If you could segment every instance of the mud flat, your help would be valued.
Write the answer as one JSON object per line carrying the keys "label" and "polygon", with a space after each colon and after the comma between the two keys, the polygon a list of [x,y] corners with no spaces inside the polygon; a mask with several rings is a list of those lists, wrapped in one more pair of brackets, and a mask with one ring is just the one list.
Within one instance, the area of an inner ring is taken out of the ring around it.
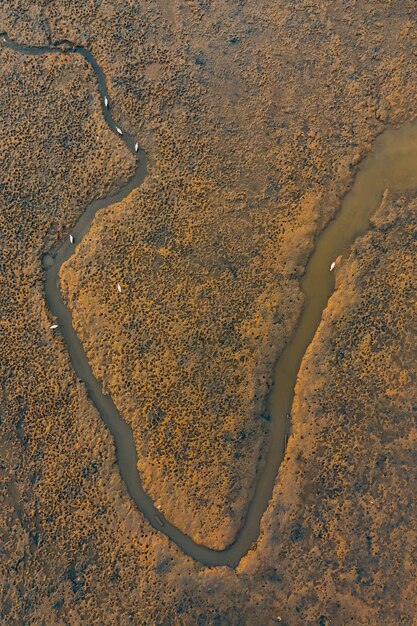
{"label": "mud flat", "polygon": [[[284,454],[286,437],[290,425],[288,420],[291,410],[295,384],[303,355],[314,336],[334,285],[333,277],[330,268],[334,259],[347,251],[357,236],[369,228],[369,219],[381,199],[386,188],[401,192],[417,188],[417,124],[406,124],[399,129],[388,129],[377,141],[374,149],[361,165],[352,188],[344,199],[339,212],[318,239],[301,282],[304,298],[304,307],[296,331],[278,360],[274,374],[274,386],[269,403],[269,412],[271,423],[265,467],[255,483],[254,494],[249,506],[243,525],[231,546],[222,551],[214,551],[197,544],[160,516],[142,490],[139,476],[135,477],[136,457],[130,430],[117,439],[118,456],[122,463],[122,474],[137,505],[147,516],[150,522],[174,540],[185,553],[207,565],[227,565],[235,567],[241,558],[258,539],[260,521],[271,496],[278,469]],[[122,420],[113,408],[113,419]]]}
{"label": "mud flat", "polygon": [[[234,542],[253,494],[253,476],[263,468],[270,414],[266,403],[275,361],[295,329],[303,304],[299,281],[319,230],[336,211],[359,163],[389,119],[396,124],[412,116],[414,87],[403,73],[403,63],[394,63],[397,48],[383,28],[384,69],[370,43],[382,36],[375,17],[367,16],[366,29],[354,11],[352,16],[362,48],[361,59],[376,56],[368,65],[360,60],[341,16],[308,15],[295,14],[303,28],[285,27],[292,15],[265,13],[274,25],[252,24],[244,11],[239,24],[253,33],[242,35],[239,44],[227,44],[227,55],[220,46],[227,33],[213,35],[217,7],[198,18],[185,10],[174,25],[161,18],[151,28],[162,28],[171,43],[150,39],[141,31],[138,41],[129,30],[116,46],[117,70],[92,34],[91,48],[108,76],[115,116],[136,133],[152,161],[145,184],[120,205],[100,214],[77,258],[62,272],[64,294],[74,315],[74,323],[95,373],[133,429],[140,473],[146,490],[168,520],[196,541],[219,551]],[[341,39],[336,48],[317,49],[317,26],[328,18]],[[123,279],[125,296],[117,303],[108,297],[107,285],[114,279],[107,268],[116,266]],[[138,93],[138,74],[124,64],[124,51],[129,59],[136,58],[146,80],[140,83],[140,106],[132,94]],[[201,34],[187,53],[180,48],[180,37],[196,30]],[[335,59],[334,80],[323,83],[329,57]],[[250,53],[255,42],[261,47],[261,61],[255,63]],[[198,51],[205,34],[213,47]],[[406,31],[407,18],[398,16],[398,29]],[[143,51],[157,45],[147,64]],[[296,43],[311,62],[303,64]],[[124,82],[122,93],[111,84]],[[407,84],[398,96],[397,83]],[[96,32],[108,31],[101,21]],[[387,62],[392,72],[385,83]],[[355,74],[355,62],[364,70]]]}
{"label": "mud flat", "polygon": [[242,564],[241,573],[260,580],[268,580],[285,624],[321,623],[328,624],[407,624],[413,622],[415,597],[413,588],[416,570],[412,555],[416,537],[415,477],[412,471],[416,457],[415,402],[415,281],[416,261],[415,248],[417,199],[412,196],[397,195],[387,191],[372,219],[371,230],[355,242],[349,258],[337,270],[336,287],[318,331],[303,361],[296,392],[293,414],[293,435],[290,439],[284,467],[263,523],[263,535],[255,552],[249,554]]}
{"label": "mud flat", "polygon": [[[298,283],[314,239],[350,185],[358,162],[387,122],[398,124],[413,117],[416,95],[411,63],[414,43],[413,6],[344,3],[343,7],[266,5],[232,15],[219,3],[178,7],[97,4],[94,13],[86,6],[27,7],[6,2],[0,8],[3,28],[20,41],[47,45],[50,40],[68,39],[92,49],[108,77],[115,118],[138,137],[153,161],[148,184],[96,226],[79,271],[89,273],[71,308],[79,315],[89,359],[123,415],[130,415],[143,476],[154,501],[162,493],[165,514],[198,540],[220,549],[231,541],[240,526],[268,428],[266,400],[274,360],[294,330],[302,304]],[[343,393],[308,405],[315,389],[335,376],[332,366],[309,385],[304,407],[313,407],[307,416],[294,410],[294,423],[317,424],[326,409],[335,434],[299,433],[301,450],[294,454],[297,426],[269,509],[262,522],[263,537],[235,571],[202,568],[187,559],[135,511],[119,477],[112,442],[84,394],[70,401],[76,389],[64,345],[56,338],[56,350],[36,347],[41,307],[32,313],[19,303],[43,303],[40,261],[36,251],[20,280],[14,261],[4,275],[19,295],[5,300],[16,305],[6,322],[18,349],[5,368],[7,414],[3,411],[8,457],[3,476],[10,493],[3,523],[6,550],[2,609],[5,622],[158,624],[275,623],[279,615],[286,624],[327,623],[411,622],[408,497],[401,473],[411,465],[407,413],[402,421],[401,465],[388,458],[387,473],[399,489],[382,491],[375,535],[364,535],[373,570],[362,544],[354,551],[362,520],[350,524],[362,498],[358,481],[337,482],[345,465],[361,476],[370,431],[376,444],[393,435],[374,421],[373,391],[359,426],[346,412],[346,375],[366,395],[360,363],[344,372]],[[28,170],[42,181],[66,180],[60,188],[81,202],[69,203],[50,183],[33,202],[55,216],[82,206],[128,176],[129,154],[122,153],[94,116],[96,85],[90,84],[82,108],[59,109],[72,101],[66,92],[55,103],[56,115],[70,126],[85,118],[94,130],[79,136],[68,161],[49,147],[41,168]],[[41,129],[50,117],[44,98],[60,81],[45,81],[55,63],[37,59],[13,69],[4,81],[25,92],[34,128]],[[20,225],[27,222],[28,200],[20,185],[5,199],[13,208],[4,217],[18,227],[3,254],[10,260],[33,248]],[[388,261],[383,222],[373,232],[366,258],[352,254],[350,281],[378,257],[381,268]],[[108,297],[109,266],[136,284],[128,308],[137,307],[138,319],[126,317],[119,300]],[[13,148],[3,154],[23,154],[17,168],[3,167],[7,183],[28,171],[27,153],[37,153],[27,126],[13,135]],[[93,155],[79,151],[86,137],[105,137],[102,157],[122,157],[114,171],[97,169]],[[393,272],[398,279],[401,270],[387,268],[375,283],[355,282],[366,307],[374,305]],[[175,408],[175,421],[155,407],[150,426],[142,424],[136,410],[142,397]],[[345,461],[343,447],[353,437],[336,421],[352,419],[362,447]],[[357,312],[352,299],[342,305],[346,324],[337,329],[345,342]],[[406,216],[416,207],[409,198],[388,198],[394,216]],[[386,300],[372,312],[372,332],[383,336]],[[407,218],[391,228],[404,246],[409,241]],[[15,90],[5,109],[8,128],[19,127],[9,111],[17,111]],[[339,448],[344,461],[329,483],[327,472]],[[129,370],[123,356],[135,354],[144,354],[139,370]],[[399,546],[390,526],[393,515],[408,540]],[[191,403],[183,407],[184,362],[187,366]],[[157,426],[162,420],[180,429],[166,440]],[[398,348],[403,340],[402,327],[391,345],[398,366]],[[80,180],[91,183],[100,171],[103,176],[83,196]],[[172,305],[187,317],[172,327]],[[313,449],[304,471],[295,459]],[[390,393],[406,380],[406,373],[392,379]],[[316,337],[314,350],[326,349],[323,332]],[[193,293],[199,296],[194,309],[183,309]],[[407,271],[396,293],[407,292]],[[195,428],[196,438],[185,447],[186,435]],[[192,336],[194,353],[190,361],[188,337]],[[396,261],[408,252],[397,246]],[[41,232],[31,216],[31,232]],[[92,325],[91,311],[97,311],[97,326]],[[37,93],[41,106],[31,109]],[[78,167],[71,179],[68,164]],[[58,240],[54,229],[46,242]],[[138,323],[147,319],[146,335]],[[83,89],[69,82],[72,93]],[[243,376],[240,390],[235,375]],[[222,416],[214,425],[208,418]],[[124,322],[126,337],[119,337]]]}
{"label": "mud flat", "polygon": [[[269,404],[271,424],[265,465],[259,478],[254,477],[255,487],[243,525],[231,546],[222,551],[215,551],[198,544],[165,519],[143,490],[141,479],[137,469],[137,457],[132,432],[109,396],[103,394],[101,384],[94,376],[80,342],[72,326],[71,313],[62,300],[59,281],[60,268],[75,252],[74,243],[80,244],[90,229],[97,212],[122,201],[143,182],[146,174],[146,155],[141,151],[138,155],[135,172],[121,190],[102,199],[92,201],[86,208],[72,229],[69,241],[61,242],[55,255],[43,254],[42,261],[46,272],[45,291],[47,302],[66,344],[76,375],[86,386],[90,397],[115,440],[118,462],[122,477],[134,502],[151,524],[176,542],[185,553],[206,565],[228,565],[234,568],[258,537],[261,519],[270,499],[279,465],[283,458],[295,385],[302,358],[316,331],[333,287],[333,279],[328,277],[336,265],[335,256],[347,250],[358,235],[369,227],[369,218],[386,188],[401,191],[417,189],[417,124],[408,124],[399,129],[387,131],[379,138],[373,151],[362,164],[353,186],[342,203],[341,209],[318,239],[301,281],[304,298],[304,306],[296,331],[278,360],[274,373],[275,383]],[[65,54],[80,54],[91,66],[96,76],[104,113],[111,129],[123,138],[123,142],[136,154],[139,148],[134,138],[123,134],[109,112],[107,87],[103,73],[90,52],[67,42],[50,47],[33,47],[16,45],[4,33],[3,42],[14,51],[26,55]],[[124,291],[117,282],[117,289],[120,294]]]}

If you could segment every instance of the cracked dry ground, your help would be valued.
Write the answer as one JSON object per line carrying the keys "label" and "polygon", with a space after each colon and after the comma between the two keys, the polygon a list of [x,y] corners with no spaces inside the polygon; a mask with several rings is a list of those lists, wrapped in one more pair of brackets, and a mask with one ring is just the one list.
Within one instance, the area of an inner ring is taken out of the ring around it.
{"label": "cracked dry ground", "polygon": [[[218,2],[175,5],[129,2],[80,5],[4,2],[0,9],[1,26],[16,40],[34,44],[64,37],[90,47],[109,78],[115,119],[139,137],[152,162],[146,183],[122,204],[101,213],[75,258],[63,269],[63,285],[91,363],[134,430],[141,474],[151,496],[177,526],[211,547],[224,547],[234,538],[246,506],[267,433],[265,398],[274,360],[292,331],[302,304],[297,284],[315,235],[335,211],[354,174],[355,166],[384,125],[411,119],[416,96],[412,66],[415,27],[413,3],[344,3],[343,7],[284,2],[234,7]],[[204,568],[185,557],[135,511],[120,480],[111,439],[74,376],[60,338],[51,339],[43,296],[39,253],[67,231],[88,201],[125,179],[134,164],[102,121],[94,78],[76,58],[24,58],[2,49],[2,179],[1,196],[2,290],[2,474],[6,505],[2,507],[3,550],[2,617],[5,624],[234,624],[273,623],[279,615],[285,624],[409,624],[413,618],[411,545],[414,540],[406,481],[412,461],[410,305],[413,199],[387,197],[372,232],[360,240],[338,278],[337,290],[301,370],[294,415],[294,433],[262,526],[261,540],[235,570]],[[123,276],[125,301],[108,294],[107,284],[118,271]],[[370,281],[367,267],[375,262],[379,279]]]}

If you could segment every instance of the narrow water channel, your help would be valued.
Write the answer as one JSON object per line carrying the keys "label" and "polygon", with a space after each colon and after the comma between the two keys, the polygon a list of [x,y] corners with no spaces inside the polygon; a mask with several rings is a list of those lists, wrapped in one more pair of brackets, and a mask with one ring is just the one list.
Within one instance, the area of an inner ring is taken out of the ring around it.
{"label": "narrow water channel", "polygon": [[[265,467],[257,479],[254,495],[249,505],[244,522],[234,542],[226,550],[216,551],[196,543],[169,522],[155,506],[143,489],[137,466],[137,455],[131,429],[119,413],[110,396],[103,394],[101,384],[94,376],[80,341],[72,326],[71,313],[63,301],[59,287],[59,272],[62,265],[77,249],[68,241],[59,241],[57,254],[52,255],[46,252],[42,259],[45,272],[45,296],[51,313],[57,320],[75,372],[78,378],[84,381],[88,394],[114,438],[119,468],[131,498],[152,526],[174,541],[184,553],[205,565],[235,567],[259,536],[261,519],[271,497],[277,474],[285,452],[285,442],[288,431],[287,414],[291,412],[295,385],[302,358],[316,331],[329,298],[334,289],[334,274],[329,271],[331,262],[340,254],[346,254],[355,238],[369,228],[369,218],[373,210],[377,207],[386,188],[396,191],[410,191],[417,188],[417,123],[408,123],[397,129],[388,129],[376,140],[373,151],[362,162],[351,190],[346,196],[335,218],[321,234],[308,261],[301,285],[305,298],[304,306],[297,328],[279,358],[275,367],[273,388],[269,399],[270,429]],[[98,210],[120,201],[141,184],[146,176],[146,156],[143,151],[135,152],[135,139],[124,132],[121,138],[138,158],[134,175],[119,192],[100,200],[95,200],[88,205],[71,232],[77,245],[88,231]],[[57,54],[80,54],[95,72],[102,103],[108,95],[105,76],[91,53],[84,48],[65,41],[51,46],[26,46],[14,43],[2,32],[0,43],[18,52],[28,55]],[[109,110],[103,104],[103,113],[110,128],[117,134],[116,125]]]}

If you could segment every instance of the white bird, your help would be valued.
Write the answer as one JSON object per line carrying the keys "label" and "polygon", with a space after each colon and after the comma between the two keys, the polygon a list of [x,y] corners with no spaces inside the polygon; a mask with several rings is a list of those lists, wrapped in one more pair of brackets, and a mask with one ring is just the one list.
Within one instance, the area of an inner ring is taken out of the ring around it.
{"label": "white bird", "polygon": [[58,324],[54,323],[56,324],[51,325],[50,328],[50,329],[54,329],[58,328]]}
{"label": "white bird", "polygon": [[118,127],[116,127],[116,130],[119,135],[122,136],[123,134],[122,130]]}
{"label": "white bird", "polygon": [[117,283],[117,288],[119,292],[120,294],[122,290],[120,284],[121,283]]}
{"label": "white bird", "polygon": [[109,106],[109,102],[107,97],[105,95],[104,100],[104,104],[107,109]]}
{"label": "white bird", "polygon": [[135,152],[137,153],[139,149],[139,144],[137,143],[135,143]]}
{"label": "white bird", "polygon": [[70,237],[70,243],[72,244],[74,243],[74,239],[73,235],[70,234],[69,239]]}
{"label": "white bird", "polygon": [[333,261],[330,266],[330,271],[333,271],[334,267],[335,267],[336,263]]}

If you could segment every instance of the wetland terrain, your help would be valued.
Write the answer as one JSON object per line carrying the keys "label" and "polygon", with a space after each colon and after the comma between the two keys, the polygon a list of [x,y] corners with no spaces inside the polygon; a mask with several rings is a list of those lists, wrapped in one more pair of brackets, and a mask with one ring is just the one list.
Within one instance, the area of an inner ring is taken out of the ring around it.
{"label": "wetland terrain", "polygon": [[412,624],[415,614],[415,514],[412,469],[415,464],[415,220],[417,176],[415,13],[412,3],[269,4],[183,3],[98,2],[95,6],[14,2],[3,2],[0,12],[2,178],[0,187],[1,279],[2,619],[5,624]]}

